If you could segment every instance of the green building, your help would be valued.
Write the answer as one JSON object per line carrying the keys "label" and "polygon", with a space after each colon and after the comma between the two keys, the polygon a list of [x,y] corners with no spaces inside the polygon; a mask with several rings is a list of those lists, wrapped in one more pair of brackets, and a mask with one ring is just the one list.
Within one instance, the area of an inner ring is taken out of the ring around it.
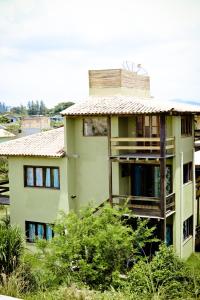
{"label": "green building", "polygon": [[194,144],[194,116],[200,112],[196,107],[176,104],[152,98],[150,94],[150,80],[148,76],[120,69],[89,71],[90,96],[63,111],[64,127],[8,142],[0,146],[0,155],[8,156],[9,164],[9,175],[11,223],[20,225],[26,235],[28,242],[33,242],[36,237],[49,239],[53,234],[49,224],[53,224],[60,210],[68,211],[72,209],[76,211],[90,202],[96,207],[108,200],[112,204],[121,204],[128,199],[127,205],[134,211],[136,216],[150,219],[151,224],[156,224],[158,236],[169,244],[173,244],[179,257],[187,258],[194,250],[197,213],[195,190]]}

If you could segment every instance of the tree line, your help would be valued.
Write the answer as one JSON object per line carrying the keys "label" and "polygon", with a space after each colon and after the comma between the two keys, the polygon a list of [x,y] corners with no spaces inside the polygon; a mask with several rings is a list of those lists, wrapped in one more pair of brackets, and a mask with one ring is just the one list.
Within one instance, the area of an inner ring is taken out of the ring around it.
{"label": "tree line", "polygon": [[7,112],[18,115],[50,115],[59,114],[59,112],[65,109],[74,104],[73,102],[61,102],[55,105],[53,108],[49,109],[46,106],[43,100],[37,101],[39,100],[33,101],[33,100],[27,102],[27,105],[20,105],[18,106],[8,107],[4,102],[0,102],[0,113],[3,114]]}

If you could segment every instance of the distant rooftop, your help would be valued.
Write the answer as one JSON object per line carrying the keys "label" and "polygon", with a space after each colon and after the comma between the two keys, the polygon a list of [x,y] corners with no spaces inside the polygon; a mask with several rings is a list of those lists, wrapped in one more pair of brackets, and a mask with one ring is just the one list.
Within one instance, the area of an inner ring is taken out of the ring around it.
{"label": "distant rooftop", "polygon": [[64,127],[47,131],[20,138],[0,144],[0,156],[30,156],[53,157],[57,158],[65,156],[64,147]]}
{"label": "distant rooftop", "polygon": [[12,133],[2,128],[0,128],[0,138],[13,137],[14,137],[16,136]]}
{"label": "distant rooftop", "polygon": [[173,114],[177,114],[189,113],[200,114],[200,107],[192,105],[174,103],[170,101],[164,101],[155,99],[150,97],[148,98],[143,98],[131,96],[116,95],[118,96],[91,96],[87,98],[82,101],[77,102],[77,103],[61,112],[62,115],[70,116],[83,115],[120,115],[143,114],[158,114],[162,113]]}

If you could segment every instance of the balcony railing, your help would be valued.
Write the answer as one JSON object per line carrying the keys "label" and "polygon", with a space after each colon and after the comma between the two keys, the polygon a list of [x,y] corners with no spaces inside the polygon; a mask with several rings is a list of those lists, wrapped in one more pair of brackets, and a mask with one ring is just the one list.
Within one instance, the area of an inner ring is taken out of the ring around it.
{"label": "balcony railing", "polygon": [[7,180],[1,180],[0,183],[0,205],[8,205],[10,204],[9,195],[9,185],[8,187],[9,181]]}
{"label": "balcony railing", "polygon": [[[111,151],[113,155],[113,151],[138,152],[142,152],[146,151],[151,152],[160,152],[161,145],[160,142],[160,138],[158,137],[153,137],[149,138],[143,137],[112,137],[111,140]],[[173,137],[169,137],[167,138],[166,139],[166,153],[174,154],[175,144],[175,138]]]}
{"label": "balcony railing", "polygon": [[[156,217],[161,218],[163,217],[161,211],[160,202],[160,198],[158,197],[148,197],[136,196],[118,195],[114,195],[112,196],[113,200],[113,204],[116,205],[123,205],[126,203],[127,207],[133,210],[135,214],[135,215],[142,216]],[[166,215],[170,212],[174,212],[175,210],[175,195],[176,194],[172,193],[166,196]]]}

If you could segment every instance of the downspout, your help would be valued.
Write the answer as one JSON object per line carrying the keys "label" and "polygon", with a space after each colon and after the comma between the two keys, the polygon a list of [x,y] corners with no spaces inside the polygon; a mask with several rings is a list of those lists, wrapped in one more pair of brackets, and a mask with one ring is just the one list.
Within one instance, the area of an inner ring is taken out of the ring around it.
{"label": "downspout", "polygon": [[183,246],[182,248],[183,238],[183,199],[184,201],[183,196],[183,152],[181,152],[180,155],[180,169],[181,167],[180,172],[180,256],[182,259]]}

